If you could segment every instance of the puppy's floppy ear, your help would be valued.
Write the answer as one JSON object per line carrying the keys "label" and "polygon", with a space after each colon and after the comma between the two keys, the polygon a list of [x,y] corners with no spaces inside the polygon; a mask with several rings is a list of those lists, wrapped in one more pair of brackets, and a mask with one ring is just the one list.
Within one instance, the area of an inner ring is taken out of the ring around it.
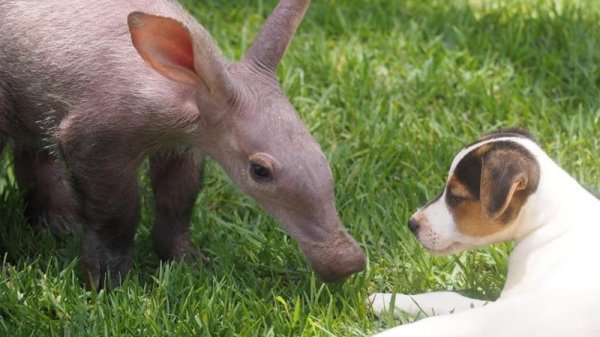
{"label": "puppy's floppy ear", "polygon": [[[539,168],[537,163],[526,150],[517,148],[510,146],[506,147],[500,146],[488,152],[482,156],[482,166],[480,186],[480,197],[483,209],[486,216],[491,219],[496,220],[502,216],[507,210],[518,193],[525,190],[532,191],[537,188],[537,182],[539,178]],[[524,198],[519,198],[513,204],[512,210],[519,209],[525,201],[527,196],[532,192],[525,193]]]}

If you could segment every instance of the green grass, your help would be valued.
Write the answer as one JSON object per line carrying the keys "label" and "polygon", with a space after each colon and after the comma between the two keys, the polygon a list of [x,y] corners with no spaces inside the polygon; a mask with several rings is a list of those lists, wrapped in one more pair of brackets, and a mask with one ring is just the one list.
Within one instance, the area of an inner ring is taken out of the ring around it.
{"label": "green grass", "polygon": [[[57,241],[42,233],[32,233],[19,213],[22,206],[10,169],[0,177],[0,251],[6,253],[0,272],[0,336],[363,336],[413,319],[376,318],[362,304],[370,292],[387,291],[413,293],[434,290],[455,290],[483,299],[495,299],[503,284],[510,243],[449,257],[431,257],[413,238],[405,226],[409,214],[440,191],[452,157],[465,144],[498,127],[521,126],[533,131],[546,151],[593,192],[600,192],[600,57],[600,3],[593,1],[498,0],[494,1],[399,0],[347,1],[319,0],[314,2],[279,70],[283,88],[330,159],[336,182],[336,197],[342,221],[368,254],[368,269],[341,283],[327,285],[318,281],[308,267],[295,242],[249,198],[242,196],[214,163],[208,166],[204,191],[198,199],[192,229],[194,242],[212,261],[206,265],[177,263],[160,265],[152,250],[149,235],[152,216],[146,187],[144,218],[137,233],[135,263],[124,285],[109,294],[84,291],[77,272],[78,239]],[[207,0],[202,2],[189,0],[184,3],[213,34],[228,57],[239,58],[247,48],[275,1],[250,2]]]}

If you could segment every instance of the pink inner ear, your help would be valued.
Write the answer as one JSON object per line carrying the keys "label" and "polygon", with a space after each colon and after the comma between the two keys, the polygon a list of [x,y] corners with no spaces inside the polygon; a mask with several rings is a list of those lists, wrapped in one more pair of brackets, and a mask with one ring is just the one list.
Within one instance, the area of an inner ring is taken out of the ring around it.
{"label": "pink inner ear", "polygon": [[170,25],[163,30],[160,31],[160,35],[158,34],[154,36],[155,41],[153,41],[155,45],[157,54],[162,56],[165,58],[165,62],[169,62],[195,72],[193,54],[192,42],[188,33],[179,23],[175,25]]}
{"label": "pink inner ear", "polygon": [[131,13],[129,19],[129,25],[133,44],[142,58],[154,68],[158,72],[164,76],[180,83],[195,86],[199,84],[201,80],[195,71],[192,40],[189,31],[179,22],[169,18],[150,15],[139,13]]}

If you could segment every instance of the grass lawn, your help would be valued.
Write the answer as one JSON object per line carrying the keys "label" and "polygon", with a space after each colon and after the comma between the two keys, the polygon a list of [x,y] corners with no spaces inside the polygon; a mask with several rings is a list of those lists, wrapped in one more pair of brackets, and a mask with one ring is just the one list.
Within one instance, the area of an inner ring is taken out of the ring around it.
{"label": "grass lawn", "polygon": [[[5,256],[0,273],[0,336],[363,336],[413,319],[377,318],[362,305],[370,292],[385,291],[412,293],[434,290],[454,290],[484,299],[495,299],[504,283],[509,243],[448,257],[433,257],[420,247],[405,225],[408,215],[441,190],[452,157],[465,144],[498,127],[525,126],[537,136],[544,149],[581,182],[600,195],[600,1],[492,0],[488,1],[406,0],[315,0],[279,69],[282,86],[329,158],[336,182],[336,198],[342,221],[369,256],[367,269],[342,283],[322,284],[309,269],[295,242],[249,198],[240,194],[216,164],[208,164],[204,189],[198,200],[192,226],[193,241],[212,260],[207,265],[178,263],[160,264],[152,249],[149,231],[152,218],[148,187],[143,191],[145,207],[137,236],[134,266],[123,286],[108,294],[84,291],[77,271],[78,239],[56,241],[44,233],[34,234],[19,213],[23,206],[10,169],[3,170],[0,179],[0,250]],[[197,16],[231,58],[241,57],[276,1],[254,1],[186,0],[185,5]]]}

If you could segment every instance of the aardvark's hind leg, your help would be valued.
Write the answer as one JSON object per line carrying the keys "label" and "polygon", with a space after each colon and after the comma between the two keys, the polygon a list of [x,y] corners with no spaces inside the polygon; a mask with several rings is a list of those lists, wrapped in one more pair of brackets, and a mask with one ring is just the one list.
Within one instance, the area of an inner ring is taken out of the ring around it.
{"label": "aardvark's hind leg", "polygon": [[79,230],[79,209],[70,184],[62,166],[47,150],[41,149],[15,148],[14,160],[15,174],[19,187],[23,190],[26,205],[25,214],[28,220],[34,227],[48,226],[52,233],[58,236],[68,235]]}

